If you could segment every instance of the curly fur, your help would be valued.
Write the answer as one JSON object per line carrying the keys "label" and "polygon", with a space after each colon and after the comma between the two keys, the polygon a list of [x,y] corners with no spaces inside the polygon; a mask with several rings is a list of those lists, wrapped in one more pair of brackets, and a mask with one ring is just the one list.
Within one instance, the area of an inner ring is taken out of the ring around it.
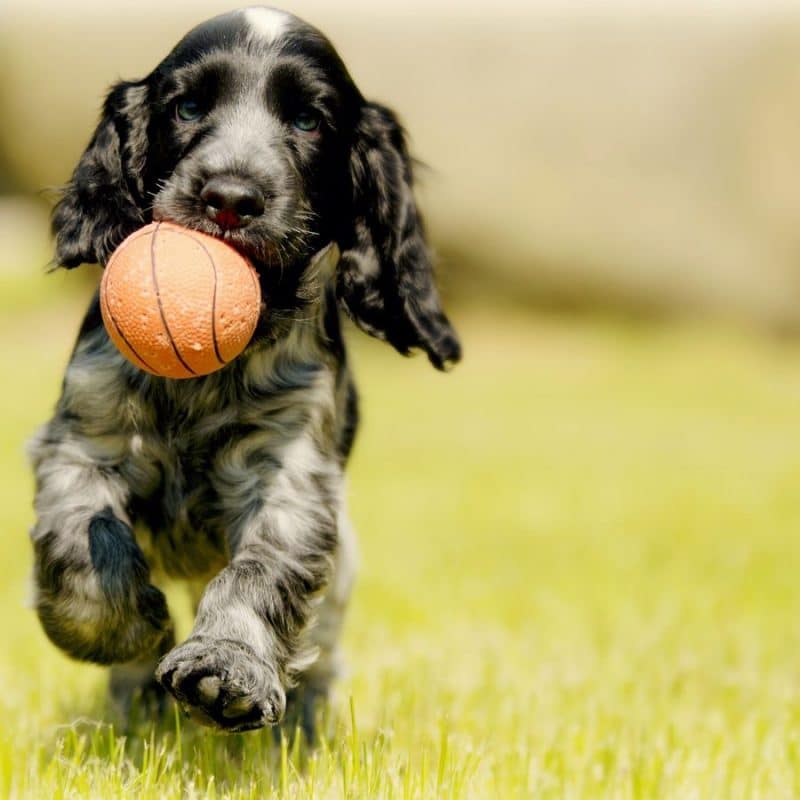
{"label": "curly fur", "polygon": [[[341,308],[364,330],[405,353],[420,347],[438,369],[459,360],[459,341],[441,309],[412,185],[412,169],[402,129],[392,111],[363,99],[328,40],[314,28],[284,12],[255,8],[219,16],[191,31],[145,80],[118,83],[109,94],[98,126],[53,214],[57,262],[66,267],[105,261],[125,236],[152,219],[168,219],[226,239],[254,261],[269,306],[243,356],[211,376],[182,381],[152,377],[123,360],[103,329],[96,296],[83,322],[66,374],[56,412],[30,445],[36,477],[35,605],[45,631],[54,643],[76,658],[113,665],[112,690],[125,694],[156,679],[199,721],[228,730],[247,730],[280,720],[289,688],[300,682],[290,696],[323,697],[337,666],[336,642],[353,574],[353,545],[344,507],[343,475],[357,425],[357,398],[340,329]],[[233,176],[265,197],[264,210],[245,224],[225,228],[209,215],[199,193],[214,176]],[[204,585],[191,635],[177,647],[164,596],[151,581],[162,572]],[[197,118],[182,119],[175,109],[189,97],[201,111]],[[311,113],[319,128],[310,132],[292,124],[299,112]]]}

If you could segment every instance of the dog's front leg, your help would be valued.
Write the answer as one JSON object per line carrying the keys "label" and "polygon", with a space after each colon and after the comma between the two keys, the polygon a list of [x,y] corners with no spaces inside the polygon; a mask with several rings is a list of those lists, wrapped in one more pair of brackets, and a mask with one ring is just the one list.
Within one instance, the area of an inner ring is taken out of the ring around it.
{"label": "dog's front leg", "polygon": [[105,665],[135,661],[154,656],[171,639],[172,631],[164,595],[150,583],[150,569],[133,535],[126,509],[130,489],[114,465],[117,459],[109,455],[111,437],[93,440],[71,429],[66,418],[56,416],[30,445],[37,481],[36,503],[37,520],[30,534],[34,547],[34,605],[48,638],[72,657]]}
{"label": "dog's front leg", "polygon": [[[231,464],[217,470],[216,478],[223,482],[231,481],[221,493],[230,509],[228,535],[232,561],[210,581],[200,601],[193,630],[188,639],[168,653],[158,666],[157,678],[197,721],[232,731],[253,729],[278,722],[285,711],[286,691],[296,673],[307,664],[309,654],[302,652],[301,635],[309,620],[314,598],[327,582],[336,545],[336,517],[341,479],[338,465],[322,456],[310,435],[302,435],[282,453],[279,467],[273,459],[266,459],[260,471]],[[248,464],[246,441],[232,458]]]}

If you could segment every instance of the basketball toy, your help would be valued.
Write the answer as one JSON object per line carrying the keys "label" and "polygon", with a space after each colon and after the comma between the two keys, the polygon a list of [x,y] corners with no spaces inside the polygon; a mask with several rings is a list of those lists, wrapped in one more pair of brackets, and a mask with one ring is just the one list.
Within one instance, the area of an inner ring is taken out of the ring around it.
{"label": "basketball toy", "polygon": [[144,227],[127,237],[112,254],[103,273],[100,289],[101,314],[108,334],[123,355],[136,366],[154,375],[172,378],[191,378],[209,374],[223,367],[243,351],[253,336],[261,310],[261,293],[256,271],[248,260],[224,242],[209,235],[166,222],[155,222]]}

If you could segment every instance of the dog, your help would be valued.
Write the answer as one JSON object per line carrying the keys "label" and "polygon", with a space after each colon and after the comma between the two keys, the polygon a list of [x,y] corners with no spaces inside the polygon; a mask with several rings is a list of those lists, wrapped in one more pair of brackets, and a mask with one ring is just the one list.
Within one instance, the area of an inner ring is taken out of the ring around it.
{"label": "dog", "polygon": [[[354,573],[354,542],[345,507],[344,472],[358,424],[358,400],[343,341],[341,315],[405,355],[420,348],[438,370],[460,360],[459,338],[441,308],[423,226],[413,193],[412,165],[403,129],[391,109],[364,99],[327,37],[310,25],[283,11],[256,6],[218,16],[190,31],[145,79],[117,83],[107,95],[99,124],[52,213],[57,265],[104,264],[122,239],[149,222],[165,219],[222,238],[248,257],[256,267],[267,307],[244,354],[214,374],[181,381],[156,377],[133,367],[115,348],[104,329],[96,294],[81,325],[53,417],[37,433],[29,448],[35,473],[34,606],[48,639],[74,658],[111,666],[111,698],[128,708],[134,696],[169,692],[195,721],[227,731],[243,731],[279,723],[289,702],[304,728],[327,694],[340,660],[337,641]],[[195,599],[195,619],[189,638],[177,644],[165,597],[152,581],[162,575],[186,579]]]}

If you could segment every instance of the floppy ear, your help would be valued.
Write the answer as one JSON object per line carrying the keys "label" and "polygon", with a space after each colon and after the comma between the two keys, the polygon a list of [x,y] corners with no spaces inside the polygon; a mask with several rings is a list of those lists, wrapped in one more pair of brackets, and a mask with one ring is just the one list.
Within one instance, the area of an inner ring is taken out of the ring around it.
{"label": "floppy ear", "polygon": [[146,84],[122,82],[113,87],[105,101],[102,117],[88,147],[82,156],[52,215],[52,231],[56,239],[55,262],[72,269],[82,263],[104,263],[115,247],[129,234],[144,224],[143,200],[148,118]]}
{"label": "floppy ear", "polygon": [[457,335],[442,310],[421,220],[413,196],[412,162],[408,154],[403,130],[392,112],[378,104],[365,103],[362,107],[350,156],[350,179],[352,187],[352,227],[341,243],[342,253],[337,275],[337,295],[346,312],[362,330],[393,345],[401,353],[407,355],[412,348],[423,348],[435,368],[442,369],[460,360],[461,350]]}

